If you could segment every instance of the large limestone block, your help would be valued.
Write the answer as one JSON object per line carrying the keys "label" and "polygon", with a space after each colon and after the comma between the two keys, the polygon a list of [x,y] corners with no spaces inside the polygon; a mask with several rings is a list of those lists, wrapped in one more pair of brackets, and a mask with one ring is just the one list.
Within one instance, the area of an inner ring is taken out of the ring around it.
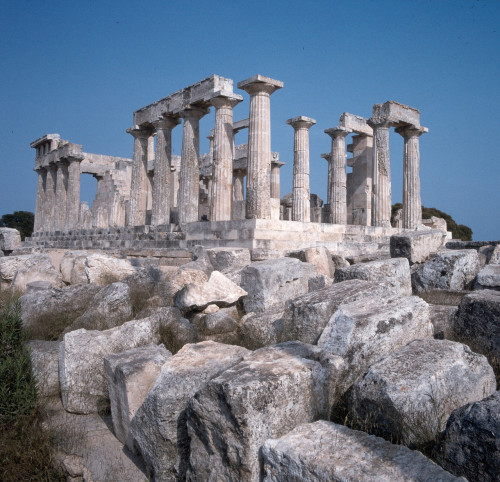
{"label": "large limestone block", "polygon": [[153,343],[158,344],[160,340],[159,330],[162,319],[162,314],[158,313],[145,319],[129,321],[121,326],[103,331],[88,331],[83,328],[66,334],[60,346],[59,355],[59,374],[63,406],[67,411],[75,413],[89,413],[96,412],[107,405],[109,396],[105,375],[103,360],[105,356]]}
{"label": "large limestone block", "polygon": [[314,423],[300,425],[281,438],[267,440],[262,448],[263,468],[263,481],[268,482],[276,482],[287,481],[291,482],[308,481],[322,482],[371,481],[387,482],[402,481],[435,481],[448,482],[460,480],[450,474],[419,452],[411,450],[404,446],[392,444],[381,438],[325,421],[318,421]]}
{"label": "large limestone block", "polygon": [[190,269],[184,268],[182,269],[178,269],[176,273],[170,278],[168,282],[171,292],[173,296],[189,284],[193,284],[200,285],[208,281],[208,276],[202,270],[196,269]]}
{"label": "large limestone block", "polygon": [[390,250],[392,258],[404,257],[412,264],[425,262],[442,247],[445,240],[445,234],[439,230],[424,230],[420,231],[411,231],[399,233],[391,236],[390,241]]}
{"label": "large limestone block", "polygon": [[447,290],[458,291],[470,288],[479,270],[480,266],[478,254],[476,250],[469,249],[465,250],[446,250],[439,252],[436,256],[419,267],[412,275],[412,284],[413,288],[416,292],[420,292],[436,290]]}
{"label": "large limestone block", "polygon": [[0,251],[9,251],[9,252],[22,247],[20,232],[17,230],[12,228],[0,227]]}
{"label": "large limestone block", "polygon": [[433,337],[433,327],[430,321],[429,308],[426,302],[417,297],[390,298],[386,299],[379,296],[366,297],[362,302],[343,303],[331,317],[318,342],[318,346],[326,353],[342,359],[343,363],[331,380],[330,393],[330,402],[334,403],[352,384],[359,377],[376,361],[382,357],[401,348],[415,339],[428,338]]}
{"label": "large limestone block", "polygon": [[38,334],[44,329],[42,325],[46,324],[53,326],[57,323],[61,325],[61,330],[72,322],[86,311],[95,295],[102,289],[99,285],[91,284],[64,287],[60,289],[38,290],[28,290],[24,295],[19,298],[20,308],[20,314],[24,328],[36,330]]}
{"label": "large limestone block", "polygon": [[284,311],[278,308],[277,310],[272,308],[263,312],[257,313],[252,312],[245,315],[241,320],[241,325],[239,329],[239,344],[247,348],[252,350],[279,343],[283,341],[284,325],[283,323]]}
{"label": "large limestone block", "polygon": [[238,268],[243,268],[251,263],[250,250],[243,248],[229,248],[221,247],[219,248],[215,248],[207,249],[207,255],[214,269],[218,271],[230,270]]}
{"label": "large limestone block", "polygon": [[58,362],[59,342],[55,341],[48,341],[34,340],[27,343],[30,351],[31,368],[37,383],[37,392],[39,398],[59,395],[59,385]]}
{"label": "large limestone block", "polygon": [[333,278],[335,271],[335,267],[330,252],[323,246],[317,246],[289,253],[288,256],[299,259],[300,261],[310,263],[316,266],[318,274],[327,276]]}
{"label": "large limestone block", "polygon": [[437,457],[438,462],[446,469],[458,476],[463,476],[472,481],[494,482],[500,480],[500,392],[496,392],[486,399],[466,405],[454,411],[448,420],[446,428],[441,441]]}
{"label": "large limestone block", "polygon": [[220,308],[215,305],[209,305],[205,311],[210,311],[207,313],[202,313],[198,314],[193,318],[193,322],[197,327],[198,334],[200,341],[209,340],[229,344],[239,344],[239,336],[238,331],[240,319],[240,315],[236,306],[224,308]]}
{"label": "large limestone block", "polygon": [[500,357],[500,292],[491,290],[481,290],[464,296],[459,306],[454,325],[454,333],[460,339],[485,353],[489,356]]}
{"label": "large limestone block", "polygon": [[221,307],[228,306],[236,303],[238,300],[247,295],[247,292],[234,283],[218,271],[213,271],[210,275],[210,277],[206,283],[198,284],[189,284],[178,293],[175,298],[175,305],[183,311],[202,310],[210,304],[215,304]]}
{"label": "large limestone block", "polygon": [[468,346],[447,340],[426,339],[413,341],[403,348],[372,365],[366,374],[353,385],[350,402],[351,413],[367,431],[406,444],[422,444],[432,440],[443,430],[447,419],[453,410],[468,403],[480,400],[496,391],[496,382],[493,370],[484,356],[472,352]]}
{"label": "large limestone block", "polygon": [[249,353],[245,348],[206,341],[198,344],[190,344],[183,347],[178,353],[167,360],[155,382],[132,421],[130,427],[130,434],[134,442],[134,446],[142,455],[151,474],[157,480],[184,480],[189,454],[189,440],[186,423],[186,411],[189,399],[211,380],[242,360],[245,355]]}
{"label": "large limestone block", "polygon": [[89,253],[87,251],[79,250],[74,251],[72,250],[66,252],[62,258],[60,264],[60,270],[64,282],[70,284],[89,283],[85,270],[85,260]]}
{"label": "large limestone block", "polygon": [[395,288],[403,296],[408,296],[412,294],[410,269],[408,260],[404,258],[396,258],[392,259],[385,259],[352,265],[344,268],[340,268],[335,271],[335,282],[345,281],[351,279],[362,279],[367,281],[386,282]]}
{"label": "large limestone block", "polygon": [[500,291],[500,264],[489,264],[481,269],[478,274],[475,283],[475,290],[486,289],[496,290]]}
{"label": "large limestone block", "polygon": [[491,264],[500,264],[500,243],[499,242],[494,248],[489,258],[488,263]]}
{"label": "large limestone block", "polygon": [[85,273],[89,282],[104,285],[110,284],[112,282],[118,281],[122,280],[128,276],[135,273],[136,269],[129,260],[115,257],[100,253],[91,253],[85,259]]}
{"label": "large limestone block", "polygon": [[23,293],[26,291],[27,284],[36,281],[49,281],[53,287],[63,287],[62,277],[55,269],[51,262],[49,255],[37,253],[33,254],[13,256],[8,256],[0,258],[0,288],[10,288],[15,291]]}
{"label": "large limestone block", "polygon": [[65,331],[66,333],[77,329],[84,328],[87,330],[104,330],[118,326],[129,320],[132,316],[132,307],[130,297],[130,289],[127,284],[120,282],[116,282],[102,288],[94,297],[90,303],[86,311],[73,322]]}
{"label": "large limestone block", "polygon": [[272,307],[276,308],[283,307],[286,301],[299,296],[308,292],[308,279],[306,274],[310,273],[303,266],[309,267],[306,263],[301,263],[298,259],[288,258],[282,258],[263,261],[254,262],[242,270],[241,275],[241,286],[248,294],[243,303],[247,313],[253,312],[258,313],[265,311]]}
{"label": "large limestone block", "polygon": [[130,423],[159,374],[162,367],[171,354],[163,345],[150,344],[142,347],[134,348],[118,354],[110,355],[104,358],[105,371],[109,393],[114,433],[121,442],[128,445],[129,449],[133,450],[132,438],[128,436]]}
{"label": "large limestone block", "polygon": [[267,438],[283,436],[298,424],[311,422],[325,415],[325,373],[320,363],[316,361],[319,352],[315,347],[297,342],[291,342],[261,349],[247,356],[243,361],[212,380],[192,398],[189,404],[187,421],[191,445],[188,474],[188,480],[235,480],[256,481],[260,480],[259,450]]}
{"label": "large limestone block", "polygon": [[279,341],[299,340],[305,343],[316,344],[330,318],[342,303],[350,303],[370,296],[379,295],[385,298],[398,295],[398,291],[385,283],[376,283],[357,279],[353,279],[333,284],[329,287],[305,294],[287,302],[285,312],[285,316],[282,323],[282,335]]}

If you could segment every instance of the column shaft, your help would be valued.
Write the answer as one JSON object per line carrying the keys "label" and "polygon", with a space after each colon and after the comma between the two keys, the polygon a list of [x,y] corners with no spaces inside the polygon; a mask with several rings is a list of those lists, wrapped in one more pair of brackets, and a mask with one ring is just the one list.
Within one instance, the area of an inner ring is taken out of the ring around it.
{"label": "column shaft", "polygon": [[69,161],[68,170],[68,178],[67,199],[67,203],[65,225],[66,229],[75,228],[79,226],[80,200],[80,160],[73,159]]}
{"label": "column shaft", "polygon": [[239,169],[233,172],[233,201],[244,201],[244,183],[245,171]]}
{"label": "column shaft", "polygon": [[272,162],[271,165],[270,194],[271,198],[280,199],[280,169],[284,163],[280,162]]}
{"label": "column shaft", "polygon": [[134,136],[134,148],[132,172],[128,225],[133,226],[140,225],[144,225],[146,221],[147,197],[148,182],[147,173],[148,149],[148,142],[150,131],[145,129],[129,129],[127,132]]}
{"label": "column shaft", "polygon": [[46,170],[42,168],[37,170],[38,177],[37,184],[36,203],[34,225],[34,232],[38,232],[44,229],[44,220],[45,198],[45,186],[47,174]]}
{"label": "column shaft", "polygon": [[391,186],[390,163],[389,138],[389,130],[390,126],[388,123],[372,125],[374,142],[373,149],[373,156],[372,197],[372,226],[379,226],[390,227],[391,209]]}
{"label": "column shaft", "polygon": [[55,230],[55,221],[54,219],[55,205],[56,171],[56,167],[51,165],[47,167],[47,172],[45,188],[44,217],[43,215],[44,224],[43,229],[45,231],[51,231]]}

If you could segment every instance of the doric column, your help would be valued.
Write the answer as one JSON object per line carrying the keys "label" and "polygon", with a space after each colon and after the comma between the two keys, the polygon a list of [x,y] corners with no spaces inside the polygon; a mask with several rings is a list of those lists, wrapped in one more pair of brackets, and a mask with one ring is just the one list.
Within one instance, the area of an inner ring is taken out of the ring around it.
{"label": "doric column", "polygon": [[174,127],[180,123],[179,118],[170,117],[166,117],[156,121],[154,125],[157,133],[156,142],[152,199],[152,225],[161,225],[170,223],[170,208],[172,207],[170,202],[172,157],[171,138],[171,134]]}
{"label": "doric column", "polygon": [[132,171],[131,186],[131,191],[129,209],[128,225],[132,226],[141,225],[145,225],[146,220],[147,198],[147,185],[148,181],[147,174],[148,148],[148,144],[151,133],[150,129],[143,129],[136,127],[127,130],[134,138],[134,147]]}
{"label": "doric column", "polygon": [[309,162],[309,128],[317,122],[315,120],[304,116],[300,116],[286,121],[286,123],[292,126],[294,130],[294,157],[293,180],[292,203],[292,221],[310,222],[310,201]]}
{"label": "doric column", "polygon": [[275,198],[280,199],[280,171],[281,167],[286,163],[282,162],[273,160],[271,163],[270,194],[271,198]]}
{"label": "doric column", "polygon": [[210,221],[223,221],[231,219],[232,207],[232,188],[233,142],[234,138],[233,129],[233,107],[242,100],[242,97],[235,94],[231,96],[218,96],[211,99],[211,103],[215,108],[215,121],[213,151],[213,170],[211,188],[210,217]]}
{"label": "doric column", "polygon": [[332,138],[331,151],[330,187],[329,198],[331,223],[345,225],[347,221],[346,188],[346,161],[345,138],[351,131],[343,127],[338,126],[324,131]]}
{"label": "doric column", "polygon": [[46,181],[47,173],[46,169],[40,167],[35,169],[38,175],[37,185],[36,202],[35,214],[34,225],[34,232],[38,232],[44,230],[44,220],[45,198],[45,185]]}
{"label": "doric column", "polygon": [[67,188],[67,202],[65,224],[65,229],[67,230],[73,228],[79,227],[80,199],[80,163],[83,158],[69,158]]}
{"label": "doric column", "polygon": [[57,163],[56,179],[55,198],[54,221],[54,229],[58,231],[64,230],[66,216],[67,194],[67,185],[68,171],[67,166],[68,162],[65,160],[58,160]]}
{"label": "doric column", "polygon": [[199,187],[199,121],[208,111],[208,109],[202,108],[189,108],[182,111],[179,115],[184,119],[183,128],[182,148],[179,187],[179,222],[182,223],[194,222],[198,221]]}
{"label": "doric column", "polygon": [[374,123],[371,119],[367,122],[373,129],[373,163],[372,167],[373,171],[372,180],[372,226],[379,226],[390,227],[391,209],[391,187],[390,164],[389,137],[390,122]]}
{"label": "doric column", "polygon": [[47,168],[47,172],[45,188],[44,217],[43,215],[44,222],[44,226],[41,228],[45,231],[55,231],[55,221],[54,217],[55,209],[55,203],[56,195],[55,191],[56,187],[56,165],[48,165]]}
{"label": "doric column", "polygon": [[238,88],[246,91],[250,96],[250,108],[248,142],[247,179],[246,192],[246,218],[251,219],[270,219],[271,215],[270,202],[270,180],[271,146],[270,103],[270,95],[278,89],[283,87],[283,82],[257,75],[238,83]]}
{"label": "doric column", "polygon": [[244,201],[244,179],[247,172],[243,169],[236,169],[233,173],[233,201]]}
{"label": "doric column", "polygon": [[428,130],[422,127],[406,126],[395,129],[404,139],[404,154],[403,177],[403,205],[402,218],[403,228],[410,229],[416,229],[422,222],[420,184],[419,167],[420,163],[419,144],[419,136]]}

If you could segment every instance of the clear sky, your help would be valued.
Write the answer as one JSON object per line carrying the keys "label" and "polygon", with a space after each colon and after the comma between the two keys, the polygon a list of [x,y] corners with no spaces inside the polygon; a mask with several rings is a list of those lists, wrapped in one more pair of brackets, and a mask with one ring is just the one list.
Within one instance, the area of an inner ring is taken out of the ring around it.
{"label": "clear sky", "polygon": [[[271,96],[272,147],[287,164],[282,168],[281,195],[292,191],[293,129],[284,122],[301,114],[318,120],[310,130],[311,190],[326,200],[326,162],[319,155],[330,150],[330,139],[323,131],[336,125],[343,111],[370,118],[373,104],[393,100],[420,109],[422,123],[430,132],[420,137],[422,202],[451,214],[458,223],[471,226],[476,240],[500,239],[500,0],[369,1],[3,1],[0,15],[1,114],[2,148],[0,152],[0,215],[18,210],[35,210],[36,175],[33,171],[34,153],[28,143],[47,133],[59,133],[63,139],[82,145],[84,151],[132,158],[133,139],[125,130],[132,125],[133,111],[214,73],[235,80],[235,90],[244,96],[244,101],[234,109],[235,121],[248,116],[248,94],[237,90],[236,83],[257,73],[283,81],[284,87]],[[392,202],[401,202],[403,139],[393,131],[391,134]],[[201,152],[208,152],[207,134],[213,126],[213,112],[201,120]],[[95,179],[83,184],[82,199],[92,201]],[[181,154],[181,127],[174,129],[173,148],[175,154]],[[246,143],[246,134],[237,134],[236,143]]]}

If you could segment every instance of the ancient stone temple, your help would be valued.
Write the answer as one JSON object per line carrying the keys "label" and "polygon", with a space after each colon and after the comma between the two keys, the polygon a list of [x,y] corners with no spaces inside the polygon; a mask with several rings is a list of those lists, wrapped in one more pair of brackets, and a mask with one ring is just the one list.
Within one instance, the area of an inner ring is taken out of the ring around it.
{"label": "ancient stone temple", "polygon": [[[26,244],[62,248],[185,249],[198,244],[209,246],[235,246],[276,250],[299,249],[305,246],[322,245],[341,251],[346,242],[377,243],[386,241],[397,229],[391,227],[391,190],[389,130],[392,126],[404,139],[403,167],[404,173],[402,229],[416,229],[421,223],[419,136],[428,130],[421,126],[419,110],[391,101],[375,105],[370,119],[347,113],[341,114],[338,125],[324,130],[331,139],[331,151],[321,156],[328,161],[327,197],[326,204],[310,191],[309,129],[315,129],[316,120],[300,114],[286,122],[293,128],[294,155],[292,193],[280,199],[280,169],[284,164],[271,149],[271,95],[284,87],[283,82],[260,75],[238,82],[237,87],[249,97],[233,92],[233,80],[213,75],[135,111],[132,125],[127,131],[133,138],[133,158],[127,159],[83,152],[82,146],[62,139],[58,134],[47,134],[30,144],[36,151],[35,170],[38,176],[34,235]],[[80,201],[80,176],[87,174],[97,178],[97,192],[91,207]],[[213,109],[215,113],[214,126],[207,135],[211,145],[208,153],[201,154],[199,120]],[[172,155],[172,129],[182,128],[181,156]],[[249,99],[249,118],[233,120],[233,107]],[[245,129],[248,135],[247,142],[237,145],[234,136]],[[346,146],[348,135],[352,142]]]}

